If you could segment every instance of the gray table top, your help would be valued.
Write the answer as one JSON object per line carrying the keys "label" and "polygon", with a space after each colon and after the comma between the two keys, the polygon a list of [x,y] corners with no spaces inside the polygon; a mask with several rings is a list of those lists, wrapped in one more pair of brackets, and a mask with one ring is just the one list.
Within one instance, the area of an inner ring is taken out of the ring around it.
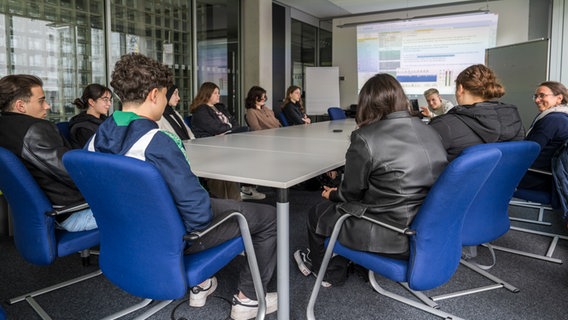
{"label": "gray table top", "polygon": [[297,126],[203,138],[187,141],[185,145],[193,172],[200,177],[245,183],[257,185],[281,188],[287,188],[345,164],[345,154],[350,142],[350,134],[356,127],[354,119],[345,119]]}

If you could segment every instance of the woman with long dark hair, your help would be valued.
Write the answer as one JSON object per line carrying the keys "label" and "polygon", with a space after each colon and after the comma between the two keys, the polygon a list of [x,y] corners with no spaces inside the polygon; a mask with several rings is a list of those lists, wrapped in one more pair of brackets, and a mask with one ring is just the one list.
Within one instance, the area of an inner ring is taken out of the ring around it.
{"label": "woman with long dark hair", "polygon": [[[360,91],[356,121],[359,128],[351,133],[351,143],[346,154],[344,177],[338,188],[325,187],[321,196],[325,199],[312,208],[307,220],[308,237],[309,247],[295,252],[294,257],[301,272],[306,276],[319,270],[325,252],[324,241],[331,233],[335,223],[342,214],[335,208],[342,203],[349,203],[352,207],[364,210],[366,216],[389,223],[401,226],[408,226],[412,221],[429,190],[447,164],[446,154],[439,135],[430,127],[409,113],[409,102],[399,82],[389,74],[377,74],[367,81]],[[397,259],[407,259],[409,252],[408,238],[393,231],[362,219],[347,219],[339,236],[340,243],[354,249],[378,253]],[[337,255],[331,261],[324,278],[324,286],[339,285],[345,280],[348,261]]]}

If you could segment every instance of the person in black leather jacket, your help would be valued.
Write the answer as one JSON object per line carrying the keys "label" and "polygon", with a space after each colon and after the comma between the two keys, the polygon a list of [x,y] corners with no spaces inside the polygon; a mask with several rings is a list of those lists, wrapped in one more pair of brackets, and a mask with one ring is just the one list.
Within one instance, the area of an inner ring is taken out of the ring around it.
{"label": "person in black leather jacket", "polygon": [[[377,74],[366,82],[360,92],[356,119],[359,129],[352,132],[350,145],[346,153],[345,170],[339,188],[324,187],[322,197],[326,199],[311,209],[307,221],[309,250],[295,252],[294,257],[304,276],[318,271],[325,252],[324,241],[331,233],[336,221],[343,214],[335,208],[341,203],[347,203],[366,210],[365,215],[369,217],[402,227],[409,226],[430,189],[447,164],[447,156],[439,136],[433,129],[409,113],[409,102],[399,82],[389,74]],[[378,253],[394,258],[404,259],[408,257],[409,249],[408,237],[362,219],[347,219],[339,236],[339,241],[344,245],[353,249]],[[324,279],[327,284],[340,285],[344,280],[347,268],[347,261],[339,255],[331,260]]]}
{"label": "person in black leather jacket", "polygon": [[505,89],[499,82],[492,70],[482,64],[470,66],[461,72],[456,79],[456,99],[459,105],[449,110],[446,114],[433,118],[430,124],[440,135],[448,154],[448,160],[452,161],[456,157],[467,147],[483,143],[524,140],[524,128],[516,106],[496,101],[505,94]]}
{"label": "person in black leather jacket", "polygon": [[[65,206],[84,202],[83,197],[68,174],[62,163],[63,154],[71,149],[69,143],[60,135],[56,125],[44,119],[51,106],[46,102],[42,80],[32,75],[9,75],[0,79],[0,108],[2,112],[0,119],[0,146],[9,150],[19,157],[54,206]],[[93,229],[97,227],[90,208],[73,213],[69,216],[58,217],[59,226],[69,231],[80,231]]]}

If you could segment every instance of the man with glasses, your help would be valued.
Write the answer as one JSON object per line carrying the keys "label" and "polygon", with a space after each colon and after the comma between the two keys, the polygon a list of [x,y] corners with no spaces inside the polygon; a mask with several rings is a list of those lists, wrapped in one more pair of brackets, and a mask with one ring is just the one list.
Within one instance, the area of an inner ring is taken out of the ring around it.
{"label": "man with glasses", "polygon": [[[19,157],[54,206],[67,206],[84,202],[83,198],[65,169],[62,162],[63,154],[70,149],[70,145],[60,134],[55,124],[45,120],[50,106],[46,101],[42,80],[32,75],[9,75],[0,79],[0,109],[2,113],[0,117],[0,146],[9,150]],[[98,228],[90,208],[67,215],[57,216],[58,226],[68,231],[82,231]]]}

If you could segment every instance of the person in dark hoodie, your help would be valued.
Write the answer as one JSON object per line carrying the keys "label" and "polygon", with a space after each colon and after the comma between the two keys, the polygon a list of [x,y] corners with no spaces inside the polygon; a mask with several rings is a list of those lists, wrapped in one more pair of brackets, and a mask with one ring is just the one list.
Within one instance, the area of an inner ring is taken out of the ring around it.
{"label": "person in dark hoodie", "polygon": [[79,109],[83,111],[71,118],[69,124],[71,146],[75,149],[83,148],[86,143],[89,139],[96,131],[99,126],[107,117],[108,110],[112,104],[112,95],[111,91],[108,87],[98,84],[89,84],[83,91],[82,97],[76,99],[73,103]]}
{"label": "person in dark hoodie", "polygon": [[524,128],[516,106],[496,101],[505,94],[505,90],[492,70],[481,64],[469,66],[456,77],[456,100],[459,105],[454,107],[447,114],[432,118],[430,125],[440,134],[444,146],[448,154],[448,161],[454,160],[466,147],[484,143],[524,140]]}

